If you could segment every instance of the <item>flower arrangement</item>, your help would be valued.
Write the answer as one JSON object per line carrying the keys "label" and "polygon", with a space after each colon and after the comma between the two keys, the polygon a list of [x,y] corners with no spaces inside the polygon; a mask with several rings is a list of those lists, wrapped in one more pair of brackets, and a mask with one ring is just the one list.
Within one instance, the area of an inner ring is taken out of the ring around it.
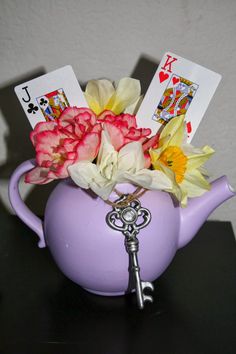
{"label": "flower arrangement", "polygon": [[202,166],[215,151],[207,145],[201,149],[195,148],[186,142],[186,132],[184,116],[175,117],[159,132],[153,135],[150,129],[137,127],[135,114],[141,101],[141,90],[139,81],[131,78],[122,78],[115,87],[109,80],[93,80],[88,82],[85,93],[89,108],[79,107],[69,107],[64,110],[59,118],[53,121],[38,123],[30,134],[30,138],[35,148],[36,154],[36,167],[26,174],[25,179],[26,183],[45,184],[57,179],[70,177],[79,187],[92,190],[105,201],[118,183],[128,182],[148,190],[162,190],[173,194],[184,208],[187,204],[188,197],[198,197],[211,188],[207,180],[207,172]]}

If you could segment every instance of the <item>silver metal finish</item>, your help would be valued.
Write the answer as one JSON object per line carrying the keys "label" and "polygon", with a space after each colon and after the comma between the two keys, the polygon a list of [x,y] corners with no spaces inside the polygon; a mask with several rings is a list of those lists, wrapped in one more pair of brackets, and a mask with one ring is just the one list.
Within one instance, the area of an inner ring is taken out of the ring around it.
{"label": "silver metal finish", "polygon": [[137,256],[139,248],[139,241],[137,237],[136,237],[141,229],[145,227],[150,223],[151,219],[151,214],[149,210],[145,208],[141,207],[141,203],[137,198],[127,203],[127,206],[121,208],[118,204],[123,202],[127,199],[127,195],[122,195],[119,199],[114,202],[119,206],[115,206],[112,211],[107,214],[106,219],[107,224],[113,229],[122,232],[125,237],[125,241],[124,242],[126,250],[129,255],[129,271],[130,277],[132,281],[130,281],[130,290],[132,290],[134,285],[136,292],[138,307],[142,310],[145,302],[152,302],[153,300],[152,296],[144,294],[144,290],[147,289],[154,290],[153,284],[150,282],[145,282],[140,279],[140,269]]}

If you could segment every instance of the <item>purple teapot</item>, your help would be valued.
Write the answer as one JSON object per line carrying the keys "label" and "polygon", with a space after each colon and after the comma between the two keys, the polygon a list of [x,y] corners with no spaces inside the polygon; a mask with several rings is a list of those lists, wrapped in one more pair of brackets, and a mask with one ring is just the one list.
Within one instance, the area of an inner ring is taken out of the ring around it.
{"label": "purple teapot", "polygon": [[[87,290],[96,294],[114,296],[126,293],[129,280],[128,264],[129,260],[124,245],[124,236],[119,232],[109,227],[106,222],[106,216],[113,208],[88,190],[84,190],[75,185],[71,179],[63,180],[56,187],[51,194],[46,206],[44,222],[31,211],[24,203],[19,194],[18,184],[21,176],[34,167],[34,162],[30,160],[21,164],[12,175],[9,185],[9,196],[11,204],[19,218],[39,236],[39,247],[48,246],[57,265],[67,277]],[[141,278],[151,282],[160,276],[171,262],[177,250],[187,244],[194,236],[212,211],[222,203],[235,195],[225,176],[223,176],[212,183],[212,188],[201,197],[194,198],[189,201],[187,208],[182,208],[177,205],[168,193],[159,191],[148,191],[139,199],[142,206],[151,212],[152,220],[138,235],[139,249],[138,253]],[[125,194],[131,193],[137,188],[130,184],[119,184],[116,189]],[[117,195],[112,192],[111,199],[116,200]]]}

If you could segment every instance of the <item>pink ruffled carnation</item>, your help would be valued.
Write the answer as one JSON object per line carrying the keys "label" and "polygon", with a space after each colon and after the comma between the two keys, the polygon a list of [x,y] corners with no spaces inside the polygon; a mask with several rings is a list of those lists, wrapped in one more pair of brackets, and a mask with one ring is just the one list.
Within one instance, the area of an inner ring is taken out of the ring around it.
{"label": "pink ruffled carnation", "polygon": [[150,157],[148,150],[151,148],[157,147],[159,138],[158,134],[148,139],[148,136],[152,133],[150,128],[137,128],[136,118],[134,115],[126,114],[122,114],[117,116],[111,111],[106,110],[98,116],[98,120],[103,123],[103,127],[108,133],[110,137],[113,147],[118,151],[125,145],[133,141],[137,141],[141,142],[143,146],[143,150],[146,161],[146,168],[150,167],[151,162]]}
{"label": "pink ruffled carnation", "polygon": [[102,128],[95,115],[90,109],[86,108],[69,107],[65,109],[61,115],[57,120],[50,122],[41,122],[36,125],[30,136],[32,142],[36,151],[36,158],[37,166],[26,174],[25,181],[29,183],[40,184],[48,183],[55,179],[68,177],[67,169],[69,165],[73,164],[79,161],[86,160],[93,161],[96,157],[98,153],[100,144]]}
{"label": "pink ruffled carnation", "polygon": [[151,158],[149,153],[149,149],[151,148],[156,149],[158,148],[160,134],[157,134],[153,136],[145,141],[142,145],[143,150],[145,159],[145,168],[149,168],[151,165]]}
{"label": "pink ruffled carnation", "polygon": [[110,137],[112,144],[116,151],[119,151],[122,147],[128,143],[135,141],[140,141],[142,144],[147,138],[147,136],[151,134],[151,129],[147,128],[137,128],[136,117],[133,115],[127,114],[123,114],[116,116],[113,112],[109,111],[105,111],[99,115],[98,120],[103,122],[103,127],[108,133]]}

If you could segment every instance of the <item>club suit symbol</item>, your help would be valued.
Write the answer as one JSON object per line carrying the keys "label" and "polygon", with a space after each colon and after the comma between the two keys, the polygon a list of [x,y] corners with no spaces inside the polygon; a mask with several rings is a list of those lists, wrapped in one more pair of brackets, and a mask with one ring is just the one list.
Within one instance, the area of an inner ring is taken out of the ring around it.
{"label": "club suit symbol", "polygon": [[28,106],[27,112],[31,114],[31,113],[35,114],[38,110],[38,107],[36,106],[32,103],[31,102]]}
{"label": "club suit symbol", "polygon": [[48,103],[48,101],[43,98],[41,98],[40,101],[40,106],[46,106]]}

